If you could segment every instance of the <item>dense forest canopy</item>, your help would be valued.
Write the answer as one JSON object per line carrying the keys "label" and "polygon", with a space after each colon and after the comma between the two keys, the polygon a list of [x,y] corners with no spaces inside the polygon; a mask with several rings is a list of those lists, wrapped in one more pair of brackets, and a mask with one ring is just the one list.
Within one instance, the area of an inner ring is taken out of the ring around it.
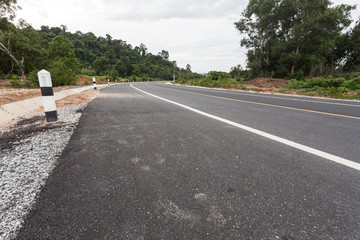
{"label": "dense forest canopy", "polygon": [[93,76],[105,76],[113,80],[116,78],[139,77],[143,80],[152,80],[156,79],[169,80],[173,79],[174,74],[181,77],[198,77],[198,74],[192,73],[189,63],[185,69],[177,66],[176,61],[169,61],[169,51],[163,50],[157,54],[151,54],[144,43],[134,47],[125,41],[113,38],[108,33],[105,37],[97,36],[93,32],[83,33],[77,30],[74,34],[68,31],[66,26],[54,27],[42,26],[38,31],[21,19],[17,27],[12,22],[15,16],[15,12],[19,7],[16,0],[0,0],[0,79],[6,78],[14,74],[24,79],[27,77],[36,84],[36,72],[40,69],[46,69],[51,72],[55,85],[74,84],[78,74]]}
{"label": "dense forest canopy", "polygon": [[250,0],[239,21],[235,23],[236,28],[246,36],[241,41],[241,45],[248,48],[247,57],[247,67],[253,77],[287,77],[320,76],[332,74],[336,70],[352,71],[359,70],[360,63],[359,38],[360,27],[358,21],[352,29],[348,29],[351,23],[350,12],[356,7],[347,5],[332,6],[330,0]]}
{"label": "dense forest canopy", "polygon": [[[5,18],[0,19],[0,29],[4,33],[0,41],[11,50],[16,59],[20,59],[24,58],[25,74],[40,69],[49,69],[58,72],[60,68],[66,72],[73,79],[76,74],[81,73],[88,75],[106,75],[112,78],[125,77],[133,76],[155,78],[168,80],[172,79],[173,74],[185,74],[192,71],[189,69],[181,69],[177,67],[176,62],[169,61],[169,52],[164,50],[155,55],[147,51],[147,47],[143,44],[133,47],[125,41],[116,39],[107,34],[106,37],[97,36],[91,32],[85,33],[78,31],[74,33],[68,32],[66,26],[56,27],[42,26],[40,30],[36,30],[24,22],[17,27]],[[6,56],[6,53],[2,52],[0,62],[0,78],[3,78],[10,73],[14,73],[21,75],[12,58]]]}

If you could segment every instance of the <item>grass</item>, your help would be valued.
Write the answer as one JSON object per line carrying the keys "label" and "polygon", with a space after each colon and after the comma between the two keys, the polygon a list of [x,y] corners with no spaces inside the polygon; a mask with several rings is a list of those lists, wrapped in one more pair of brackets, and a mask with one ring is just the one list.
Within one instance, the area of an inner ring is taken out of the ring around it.
{"label": "grass", "polygon": [[[293,80],[290,84],[283,86],[277,86],[269,85],[267,89],[273,88],[278,89],[278,92],[286,94],[295,94],[322,97],[327,97],[341,99],[353,99],[360,100],[360,75],[348,75],[344,77],[313,78],[305,80]],[[200,86],[213,88],[236,89],[256,91],[257,92],[266,90],[266,89],[252,88],[247,87],[243,79],[227,78],[217,80],[213,80],[208,77],[207,78],[184,80],[186,79],[179,79],[175,82],[186,85]]]}

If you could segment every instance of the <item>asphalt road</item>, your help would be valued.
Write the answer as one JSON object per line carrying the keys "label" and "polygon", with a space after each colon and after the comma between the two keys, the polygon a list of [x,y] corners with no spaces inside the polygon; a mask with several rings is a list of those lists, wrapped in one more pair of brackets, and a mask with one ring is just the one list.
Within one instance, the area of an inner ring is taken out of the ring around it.
{"label": "asphalt road", "polygon": [[[290,146],[170,103],[172,101],[221,118],[348,160],[356,164],[360,162],[360,103],[343,101],[190,88],[153,83],[135,83],[132,88],[129,84],[118,85],[102,90],[100,96],[88,105],[72,138],[47,182],[17,239],[284,239],[360,239],[360,174],[359,170]],[[137,90],[152,94],[165,99],[160,99]]]}

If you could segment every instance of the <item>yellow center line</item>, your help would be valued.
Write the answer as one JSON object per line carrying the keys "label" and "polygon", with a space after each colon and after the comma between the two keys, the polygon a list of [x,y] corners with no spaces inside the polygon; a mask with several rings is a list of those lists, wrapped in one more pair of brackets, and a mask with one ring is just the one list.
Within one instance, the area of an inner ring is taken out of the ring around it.
{"label": "yellow center line", "polygon": [[334,116],[347,118],[356,119],[360,120],[360,117],[351,116],[339,114],[330,113],[318,111],[304,109],[277,105],[262,103],[244,100],[235,99],[231,98],[216,96],[206,94],[198,93],[191,92],[182,90],[174,89],[166,87],[165,87],[155,86],[159,88],[169,89],[173,91],[188,93],[190,94],[204,96],[214,98],[222,99],[227,100],[254,104],[266,106],[275,107],[280,108],[293,110],[307,112],[320,114]]}

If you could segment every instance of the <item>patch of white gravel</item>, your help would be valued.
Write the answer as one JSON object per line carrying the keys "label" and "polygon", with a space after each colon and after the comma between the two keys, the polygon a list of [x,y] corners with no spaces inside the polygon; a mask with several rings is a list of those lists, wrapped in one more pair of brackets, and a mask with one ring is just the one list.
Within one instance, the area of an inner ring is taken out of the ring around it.
{"label": "patch of white gravel", "polygon": [[18,230],[22,225],[24,218],[31,208],[37,196],[49,175],[56,165],[58,158],[69,141],[73,131],[65,126],[75,126],[81,115],[81,111],[87,104],[82,104],[58,110],[59,120],[59,127],[42,132],[40,132],[34,136],[21,140],[18,145],[13,146],[11,149],[5,149],[0,151],[0,239],[14,239]]}

